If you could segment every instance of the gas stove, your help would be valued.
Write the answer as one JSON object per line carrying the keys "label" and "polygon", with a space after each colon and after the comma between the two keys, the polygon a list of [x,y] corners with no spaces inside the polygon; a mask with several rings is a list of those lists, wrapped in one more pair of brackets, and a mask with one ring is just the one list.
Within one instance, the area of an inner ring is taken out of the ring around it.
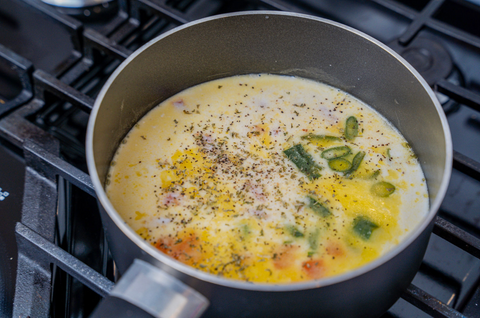
{"label": "gas stove", "polygon": [[50,5],[39,0],[2,0],[0,4],[0,217],[0,315],[7,317],[87,317],[102,298],[109,293],[118,277],[103,231],[94,191],[86,170],[84,143],[87,121],[96,95],[114,69],[136,49],[155,37],[179,25],[210,15],[247,10],[283,10],[310,14],[333,20],[361,30],[393,48],[415,67],[432,87],[443,107],[452,131],[454,150],[454,168],[448,192],[438,214],[425,258],[413,282],[401,298],[383,317],[480,317],[480,99],[480,7],[474,1],[452,0],[307,0],[296,1],[278,0],[239,1],[217,0],[116,0],[84,7],[69,8]]}

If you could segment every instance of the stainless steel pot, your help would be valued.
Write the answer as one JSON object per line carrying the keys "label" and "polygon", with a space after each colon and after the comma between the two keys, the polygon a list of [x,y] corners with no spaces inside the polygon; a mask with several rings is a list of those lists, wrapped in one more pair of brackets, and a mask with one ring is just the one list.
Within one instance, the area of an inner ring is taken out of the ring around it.
{"label": "stainless steel pot", "polygon": [[[450,132],[442,109],[428,85],[411,66],[385,45],[358,31],[331,21],[301,14],[257,11],[224,15],[199,20],[182,26],[164,34],[139,49],[118,68],[105,85],[98,97],[90,117],[87,138],[87,158],[90,174],[102,207],[102,217],[113,256],[120,272],[124,274],[135,259],[144,260],[181,282],[179,286],[195,289],[199,294],[188,292],[176,292],[182,295],[196,295],[198,301],[189,312],[198,314],[205,304],[202,295],[209,300],[210,305],[205,315],[209,317],[309,317],[373,317],[381,315],[397,300],[416,274],[425,252],[433,225],[433,219],[446,191],[451,172],[452,152]],[[249,73],[269,73],[295,75],[315,80],[340,88],[375,108],[399,129],[417,153],[426,177],[430,196],[430,210],[428,215],[414,231],[392,251],[363,267],[339,276],[313,281],[283,285],[257,284],[228,280],[196,270],[163,254],[144,241],[126,225],[110,203],[104,191],[104,184],[109,164],[120,142],[136,122],[152,108],[177,92],[203,82],[223,77]],[[165,295],[165,304],[181,305]],[[152,311],[151,304],[139,305]],[[128,299],[119,291],[114,295]]]}

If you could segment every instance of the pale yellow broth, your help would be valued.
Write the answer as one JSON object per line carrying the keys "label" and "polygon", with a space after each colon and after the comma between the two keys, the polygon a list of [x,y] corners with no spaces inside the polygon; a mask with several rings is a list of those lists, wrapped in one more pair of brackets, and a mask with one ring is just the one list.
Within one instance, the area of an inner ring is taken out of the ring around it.
{"label": "pale yellow broth", "polygon": [[[359,267],[375,259],[397,244],[424,218],[428,210],[427,188],[420,165],[405,139],[382,117],[371,108],[343,91],[307,79],[263,74],[254,74],[211,81],[183,91],[163,102],[140,120],[124,139],[111,164],[106,187],[107,194],[115,208],[124,219],[143,239],[177,260],[203,271],[228,278],[263,283],[287,283],[334,276]],[[347,145],[352,152],[344,158],[351,163],[357,153],[364,151],[365,155],[357,170],[349,175],[330,169],[328,159],[321,158],[324,150]],[[315,179],[300,170],[284,151],[298,144],[302,146],[317,166],[321,167],[321,176]],[[358,120],[358,135],[351,140],[345,139],[346,119],[352,116]],[[387,182],[394,186],[394,193],[381,198],[371,187],[380,182]],[[359,232],[356,223],[360,218],[375,225],[366,236]],[[325,215],[313,208],[311,197],[329,212]],[[328,139],[306,138],[309,134],[337,137]]]}

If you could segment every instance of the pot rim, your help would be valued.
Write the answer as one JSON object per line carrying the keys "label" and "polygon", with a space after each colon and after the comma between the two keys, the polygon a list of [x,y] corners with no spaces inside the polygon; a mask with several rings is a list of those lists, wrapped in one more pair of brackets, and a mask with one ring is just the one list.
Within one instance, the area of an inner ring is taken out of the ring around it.
{"label": "pot rim", "polygon": [[[413,67],[394,51],[379,41],[364,33],[348,26],[330,20],[309,15],[291,12],[265,11],[243,11],[212,16],[193,21],[173,29],[153,39],[132,53],[114,72],[106,82],[96,99],[88,122],[86,141],[86,155],[88,168],[97,196],[105,210],[118,228],[141,249],[160,262],[182,273],[204,281],[232,288],[256,291],[276,291],[280,292],[310,289],[331,285],[343,282],[364,274],[386,263],[404,250],[415,241],[431,222],[436,215],[446,193],[452,171],[453,151],[451,135],[445,114],[433,91],[422,77]],[[394,57],[407,69],[411,72],[423,87],[430,97],[439,115],[444,134],[446,153],[444,173],[437,195],[430,206],[428,213],[419,225],[398,244],[385,254],[371,262],[354,270],[336,276],[303,282],[279,284],[253,283],[223,278],[204,272],[182,263],[164,254],[146,242],[128,226],[109,201],[97,173],[93,151],[93,135],[97,115],[105,95],[116,78],[129,63],[149,47],[174,33],[196,25],[214,20],[243,15],[265,15],[266,19],[269,15],[287,16],[312,20],[346,30],[359,36],[378,46]]]}

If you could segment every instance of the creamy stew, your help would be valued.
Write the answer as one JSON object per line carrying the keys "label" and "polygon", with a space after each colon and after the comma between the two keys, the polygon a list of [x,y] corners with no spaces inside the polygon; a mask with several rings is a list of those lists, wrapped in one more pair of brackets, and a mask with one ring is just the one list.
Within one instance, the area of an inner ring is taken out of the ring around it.
{"label": "creamy stew", "polygon": [[395,128],[373,109],[339,89],[302,78],[263,74],[255,74],[226,78],[201,84],[176,94],[145,115],[126,136],[113,159],[106,184],[107,195],[120,215],[141,237],[162,252],[200,270],[227,278],[262,283],[288,283],[334,276],[359,267],[375,259],[400,242],[422,219],[428,211],[428,197],[426,183],[420,166],[410,146]]}

